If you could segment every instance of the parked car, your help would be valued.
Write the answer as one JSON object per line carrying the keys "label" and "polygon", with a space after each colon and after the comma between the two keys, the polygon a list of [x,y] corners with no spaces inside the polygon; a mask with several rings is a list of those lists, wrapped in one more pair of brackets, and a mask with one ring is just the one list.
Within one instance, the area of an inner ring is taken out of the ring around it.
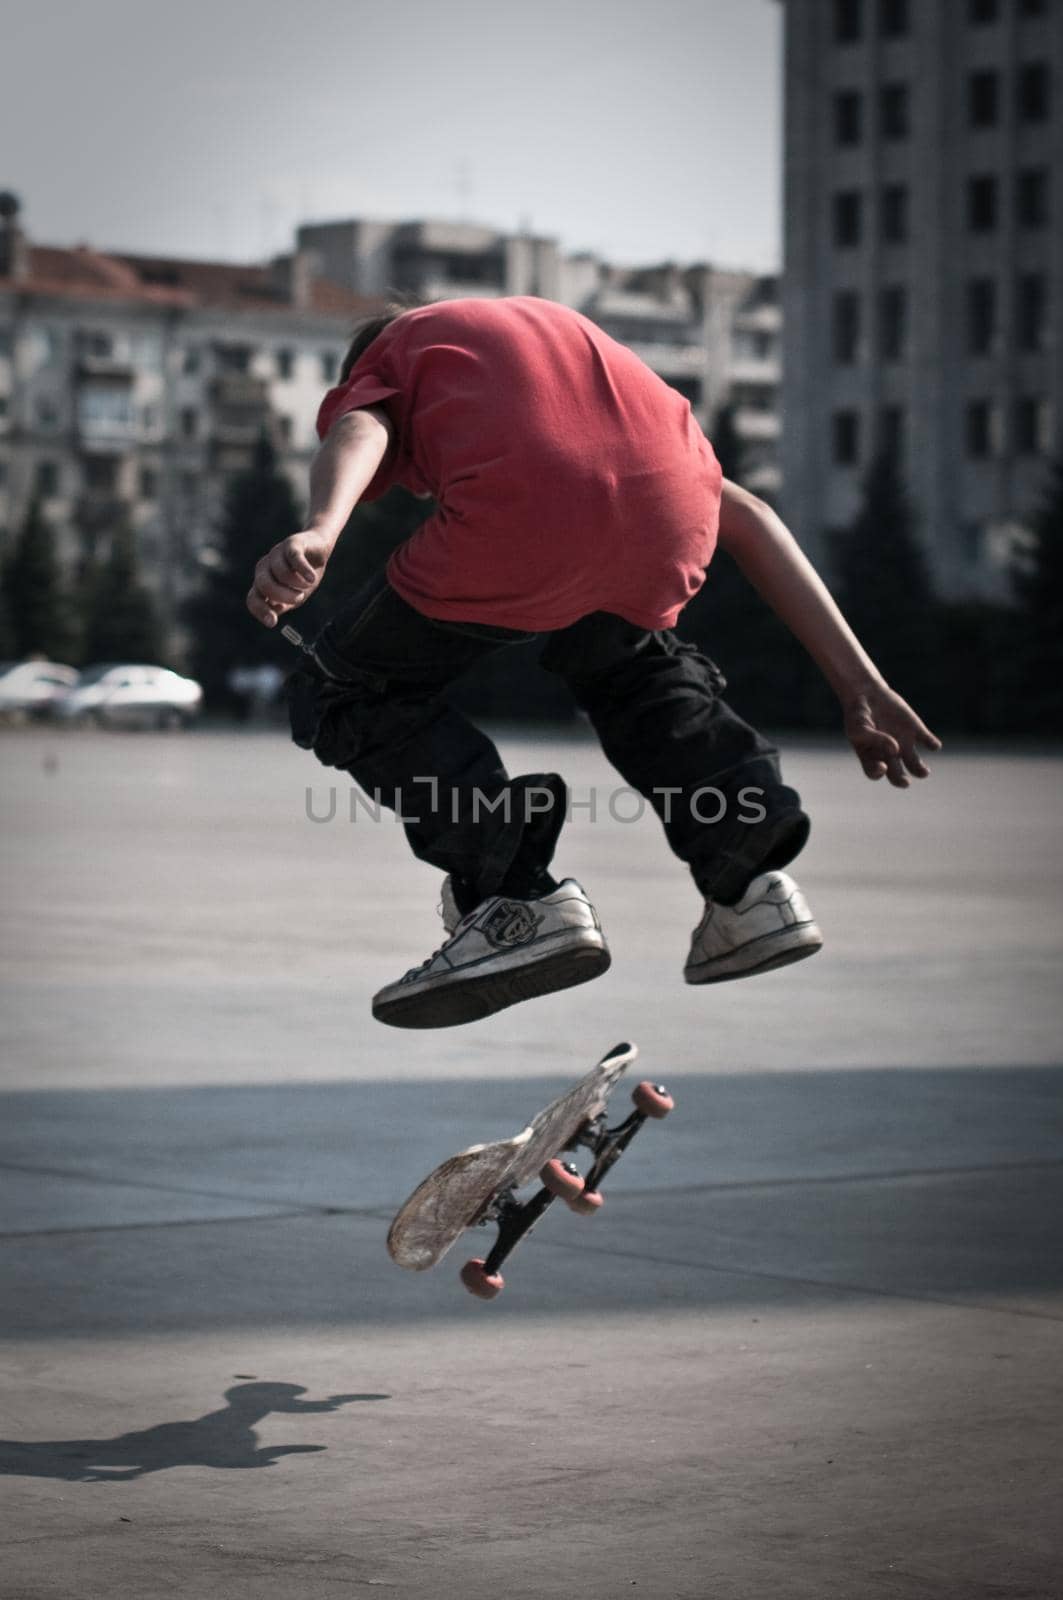
{"label": "parked car", "polygon": [[83,671],[76,684],[54,704],[54,715],[65,721],[116,727],[173,727],[186,725],[200,712],[203,695],[199,684],[168,669],[147,665],[102,664]]}
{"label": "parked car", "polygon": [[0,716],[11,719],[44,715],[53,705],[57,698],[63,695],[77,682],[78,676],[76,669],[62,664],[44,660],[27,660],[19,662],[0,662]]}

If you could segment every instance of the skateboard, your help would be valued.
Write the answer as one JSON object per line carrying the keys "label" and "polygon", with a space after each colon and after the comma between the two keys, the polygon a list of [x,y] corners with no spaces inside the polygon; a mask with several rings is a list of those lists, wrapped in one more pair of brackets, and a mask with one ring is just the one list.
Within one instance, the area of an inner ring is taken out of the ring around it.
{"label": "skateboard", "polygon": [[[575,1211],[589,1216],[601,1208],[600,1183],[648,1119],[664,1118],[674,1106],[664,1086],[641,1081],[633,1091],[634,1111],[616,1127],[606,1127],[605,1108],[609,1096],[638,1052],[634,1044],[619,1043],[573,1088],[552,1102],[514,1137],[476,1145],[442,1163],[416,1189],[396,1214],[388,1233],[387,1248],[395,1263],[418,1272],[435,1266],[469,1227],[497,1223],[498,1238],[486,1258],[474,1257],[461,1269],[461,1280],[468,1291],[482,1300],[495,1298],[505,1285],[499,1267],[557,1198],[564,1200]],[[582,1148],[590,1149],[593,1161],[585,1177],[561,1153]],[[541,1187],[523,1200],[517,1192],[537,1178]]]}

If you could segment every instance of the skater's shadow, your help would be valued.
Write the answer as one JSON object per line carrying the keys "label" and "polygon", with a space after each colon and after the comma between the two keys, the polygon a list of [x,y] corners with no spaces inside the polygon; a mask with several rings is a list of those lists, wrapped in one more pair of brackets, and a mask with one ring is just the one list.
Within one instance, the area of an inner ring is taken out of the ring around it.
{"label": "skater's shadow", "polygon": [[81,1482],[125,1481],[173,1467],[195,1465],[224,1469],[266,1468],[285,1455],[320,1452],[328,1447],[316,1444],[258,1446],[254,1427],[270,1414],[303,1415],[331,1412],[348,1403],[389,1399],[385,1394],[338,1394],[316,1402],[298,1399],[307,1391],[299,1384],[256,1382],[244,1382],[225,1392],[226,1406],[194,1420],[169,1422],[109,1439],[29,1441],[0,1440],[0,1474],[34,1476]]}

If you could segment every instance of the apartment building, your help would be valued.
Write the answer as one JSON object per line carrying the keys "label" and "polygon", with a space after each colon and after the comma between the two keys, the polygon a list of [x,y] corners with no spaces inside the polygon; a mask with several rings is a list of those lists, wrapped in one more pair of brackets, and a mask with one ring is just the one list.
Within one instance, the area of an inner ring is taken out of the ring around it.
{"label": "apartment building", "polygon": [[11,196],[0,202],[0,537],[5,545],[18,530],[32,496],[37,496],[59,539],[61,559],[71,572],[105,544],[111,529],[124,522],[134,527],[146,578],[170,616],[211,555],[227,481],[249,461],[253,444],[264,430],[271,437],[299,498],[305,497],[307,463],[317,441],[312,426],[323,389],[334,379],[353,322],[379,304],[312,275],[299,254],[268,267],[246,267],[37,246],[27,239]]}
{"label": "apartment building", "polygon": [[900,461],[917,509],[930,561],[943,591],[954,596],[999,593],[1045,479],[1046,459],[1063,448],[1063,145],[1059,105],[1063,76],[1063,6],[1056,0],[785,0],[785,194],[783,510],[808,546],[823,559],[831,534],[852,520],[862,475],[876,452],[887,451]]}

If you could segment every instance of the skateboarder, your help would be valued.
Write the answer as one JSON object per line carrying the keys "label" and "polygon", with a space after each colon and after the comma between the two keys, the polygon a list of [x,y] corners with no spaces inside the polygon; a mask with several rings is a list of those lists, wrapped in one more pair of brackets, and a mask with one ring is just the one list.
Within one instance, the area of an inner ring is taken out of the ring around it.
{"label": "skateboarder", "polygon": [[380,1020],[411,1027],[449,1026],[596,976],[610,963],[598,916],[580,885],[548,871],[566,809],[566,787],[557,773],[509,777],[492,742],[439,696],[446,685],[485,654],[543,635],[543,665],[564,677],[622,778],[655,806],[672,850],[688,865],[706,904],[685,964],[686,981],[701,984],[750,975],[812,955],[823,942],[806,900],[785,869],[806,842],[810,825],[795,790],[782,782],[776,749],[727,707],[718,668],[671,629],[700,585],[718,540],[815,660],[841,701],[845,731],[868,777],[903,787],[928,773],[916,746],[939,749],[939,741],[878,673],[785,526],[766,504],[726,480],[685,399],[589,320],[545,299],[516,297],[394,308],[361,328],[320,411],[307,524],[260,559],[247,602],[253,615],[269,627],[314,592],[354,506],[398,484],[436,501],[435,513],[391,558],[386,571],[342,604],[289,682],[293,738],[401,814],[415,855],[443,870],[444,945],[435,954],[377,993],[373,1010]]}

